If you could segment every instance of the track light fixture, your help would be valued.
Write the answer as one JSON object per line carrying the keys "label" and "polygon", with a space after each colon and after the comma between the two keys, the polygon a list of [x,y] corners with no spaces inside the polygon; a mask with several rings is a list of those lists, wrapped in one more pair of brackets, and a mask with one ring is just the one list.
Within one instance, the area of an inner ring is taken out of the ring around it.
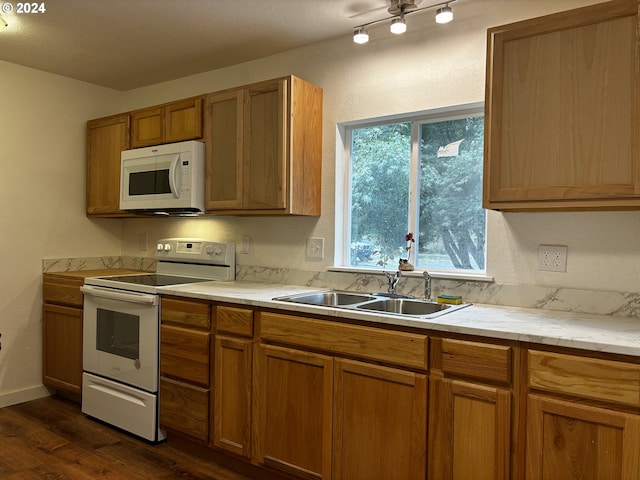
{"label": "track light fixture", "polygon": [[364,27],[359,27],[354,30],[354,42],[358,44],[363,44],[368,42],[369,38],[367,31]]}
{"label": "track light fixture", "polygon": [[436,13],[435,20],[437,23],[442,24],[447,23],[453,20],[453,12],[451,8],[452,7],[446,6],[438,9]]}
{"label": "track light fixture", "polygon": [[410,14],[437,8],[435,19],[437,23],[442,24],[450,22],[453,18],[453,11],[449,5],[459,0],[451,0],[444,2],[435,3],[418,9],[415,0],[391,0],[391,6],[387,9],[391,16],[370,22],[354,27],[353,40],[355,43],[362,44],[367,43],[369,39],[369,34],[365,28],[391,19],[390,27],[390,31],[395,34],[402,34],[407,30],[407,26],[405,17]]}
{"label": "track light fixture", "polygon": [[391,33],[397,34],[401,34],[405,32],[407,28],[406,22],[403,15],[399,16],[401,17],[397,17],[391,20],[390,29]]}

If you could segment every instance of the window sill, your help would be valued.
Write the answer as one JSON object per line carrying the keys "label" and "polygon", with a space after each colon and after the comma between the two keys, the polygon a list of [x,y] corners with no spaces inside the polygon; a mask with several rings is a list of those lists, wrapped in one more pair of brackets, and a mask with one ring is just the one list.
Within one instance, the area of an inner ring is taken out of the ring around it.
{"label": "window sill", "polygon": [[[437,270],[429,270],[429,275],[435,279],[460,280],[482,282],[494,282],[494,278],[483,273],[464,273],[451,271]],[[327,268],[327,271],[362,274],[378,274],[383,275],[383,271],[394,271],[397,269],[391,268],[384,270],[378,269],[332,266]],[[418,269],[413,271],[402,271],[402,276],[420,278],[422,278],[423,270]]]}

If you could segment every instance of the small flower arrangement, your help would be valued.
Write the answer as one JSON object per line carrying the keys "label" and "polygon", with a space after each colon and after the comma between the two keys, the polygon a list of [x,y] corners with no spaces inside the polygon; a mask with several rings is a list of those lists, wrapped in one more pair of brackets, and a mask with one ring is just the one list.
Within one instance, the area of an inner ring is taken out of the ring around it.
{"label": "small flower arrangement", "polygon": [[414,236],[412,232],[410,232],[405,235],[405,241],[407,244],[405,248],[407,255],[407,259],[399,259],[399,270],[408,271],[414,271],[414,266],[410,263],[411,251],[412,247],[415,242]]}

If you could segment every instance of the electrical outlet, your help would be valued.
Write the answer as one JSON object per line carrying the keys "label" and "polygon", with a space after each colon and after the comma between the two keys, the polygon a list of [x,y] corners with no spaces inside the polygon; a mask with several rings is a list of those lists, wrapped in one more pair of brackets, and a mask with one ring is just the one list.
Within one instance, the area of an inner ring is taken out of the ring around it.
{"label": "electrical outlet", "polygon": [[538,266],[540,271],[566,272],[567,264],[567,257],[568,247],[564,246],[538,245]]}
{"label": "electrical outlet", "polygon": [[319,260],[323,259],[324,255],[324,238],[320,237],[315,237],[313,238],[308,238],[307,242],[306,255],[307,259],[314,259]]}

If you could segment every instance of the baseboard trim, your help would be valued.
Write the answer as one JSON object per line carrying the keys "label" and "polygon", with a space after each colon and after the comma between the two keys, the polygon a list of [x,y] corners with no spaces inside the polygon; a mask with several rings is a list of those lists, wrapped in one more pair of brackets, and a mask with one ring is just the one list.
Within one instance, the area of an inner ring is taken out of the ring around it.
{"label": "baseboard trim", "polygon": [[4,393],[0,393],[0,408],[18,404],[44,397],[51,395],[51,392],[43,385],[38,386],[16,391]]}

